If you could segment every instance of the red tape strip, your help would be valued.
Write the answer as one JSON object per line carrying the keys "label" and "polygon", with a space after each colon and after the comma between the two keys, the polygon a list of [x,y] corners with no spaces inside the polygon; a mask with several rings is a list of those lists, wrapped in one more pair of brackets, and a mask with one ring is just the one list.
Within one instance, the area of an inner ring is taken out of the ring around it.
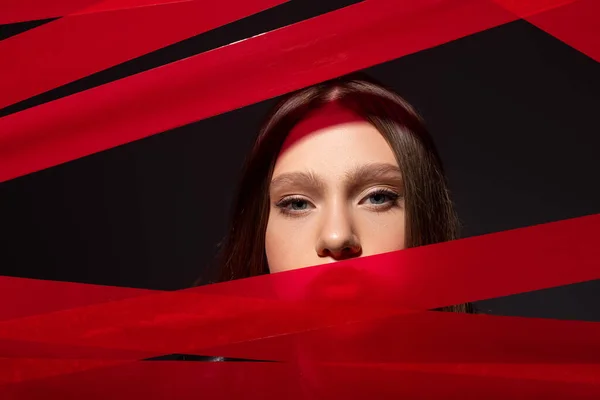
{"label": "red tape strip", "polygon": [[[409,309],[420,310],[600,278],[599,258],[600,254],[594,234],[600,225],[600,215],[580,218],[349,261],[187,290],[144,296],[98,305],[0,322],[0,339],[147,352],[156,355],[191,352],[276,336],[324,328],[351,322],[372,320],[397,315],[412,319]],[[582,334],[568,324],[554,329],[563,337],[577,337],[580,343],[593,343],[589,336],[596,325],[586,325]],[[335,289],[340,285],[355,288],[354,295],[339,298]],[[260,357],[250,357],[240,351],[234,357],[265,359],[265,353]],[[423,331],[436,326],[425,321]],[[582,352],[576,352],[578,362],[582,361]],[[488,333],[492,335],[494,327],[488,326]],[[537,332],[531,327],[527,327],[528,332]],[[449,334],[454,331],[447,325]]]}
{"label": "red tape strip", "polygon": [[[91,13],[66,17],[0,42],[0,56],[3,60],[0,78],[0,108],[30,97],[174,43],[283,3],[288,0],[230,0],[208,3],[201,1],[187,1],[157,0],[152,6]],[[102,2],[97,7],[112,7],[114,2]],[[41,67],[45,73],[39,73]]]}
{"label": "red tape strip", "polygon": [[359,4],[199,55],[14,114],[0,119],[0,182],[152,135],[192,122],[260,101],[331,78],[387,61],[515,20],[517,16],[488,0],[425,0],[417,2],[406,0],[369,0]]}
{"label": "red tape strip", "polygon": [[0,4],[0,24],[5,24],[59,17],[63,16],[84,8],[102,0],[55,0],[51,1],[41,0],[3,0]]}
{"label": "red tape strip", "polygon": [[[525,14],[533,21],[533,14],[557,4],[557,0],[537,1],[508,11],[504,8],[510,0],[498,0],[504,7],[487,0],[425,0],[420,2],[381,0],[369,0],[362,3],[298,24],[115,82],[0,119],[0,182],[62,163],[275,96],[334,77],[409,54],[512,21]],[[578,41],[577,47],[591,55],[598,48],[596,39],[583,40],[581,34],[570,34],[573,19],[566,18],[550,27],[550,21],[561,20],[562,10],[573,9],[563,6],[547,12],[545,29],[569,40]],[[590,12],[586,21],[592,21]],[[586,10],[598,11],[588,6]]]}
{"label": "red tape strip", "polygon": [[445,365],[450,364],[489,364],[493,363],[512,364],[600,364],[600,323],[588,322],[446,313],[442,312],[420,312],[365,321],[287,335],[283,335],[202,350],[203,354],[256,359],[260,357],[264,359],[292,362],[299,359],[311,364],[318,363],[356,364],[397,363]]}
{"label": "red tape strip", "polygon": [[591,58],[600,62],[600,26],[598,22],[600,14],[600,2],[593,0],[580,0],[559,9],[550,10],[546,12],[527,17],[527,21]]}
{"label": "red tape strip", "polygon": [[[298,363],[307,371],[315,368],[315,364],[353,366],[379,365],[388,368],[405,368],[420,370],[446,371],[452,373],[482,373],[506,376],[579,382],[597,382],[600,376],[590,373],[600,371],[600,324],[588,322],[545,320],[479,315],[458,315],[446,313],[429,312],[406,315],[339,326],[318,330],[272,337],[205,350],[199,353],[238,358],[265,359]],[[44,347],[37,343],[23,343],[18,355],[1,355],[8,358],[0,362],[0,367],[8,367],[12,374],[0,372],[0,383],[16,382],[122,363],[152,357],[149,353],[118,351],[106,349],[59,346]],[[561,366],[575,366],[578,375],[565,373],[557,375]]]}
{"label": "red tape strip", "polygon": [[[459,372],[433,366],[387,365],[358,366],[324,365],[316,367],[307,379],[304,371],[296,365],[275,363],[205,363],[183,362],[137,362],[73,374],[0,387],[0,395],[4,399],[52,398],[121,399],[141,398],[152,399],[176,398],[181,399],[196,399],[200,396],[208,398],[312,399],[339,398],[352,399],[400,397],[404,399],[420,399],[424,398],[447,399],[465,398],[506,399],[557,398],[580,399],[597,399],[600,394],[600,385],[581,382],[555,381],[506,377],[486,373],[485,367],[475,370]],[[566,366],[562,369],[567,374],[577,372],[591,372],[589,366]],[[503,368],[493,366],[487,369],[492,372]],[[504,370],[509,372],[510,366],[505,366]]]}
{"label": "red tape strip", "polygon": [[10,319],[23,317],[90,305],[155,293],[151,290],[104,286],[20,278],[0,276],[0,304],[10,304],[11,307],[0,307],[0,321]]}
{"label": "red tape strip", "polygon": [[97,13],[109,11],[122,10],[174,3],[198,1],[200,0],[87,0],[55,0],[50,2],[43,0],[5,0],[0,3],[0,24],[7,24],[46,19],[56,18],[73,15],[77,15]]}

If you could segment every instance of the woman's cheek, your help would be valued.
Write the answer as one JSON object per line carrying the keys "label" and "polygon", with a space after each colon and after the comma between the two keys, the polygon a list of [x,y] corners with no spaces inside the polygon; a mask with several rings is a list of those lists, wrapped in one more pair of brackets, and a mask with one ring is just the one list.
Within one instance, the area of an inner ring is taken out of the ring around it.
{"label": "woman's cheek", "polygon": [[265,240],[265,248],[270,271],[272,272],[280,272],[309,266],[319,263],[315,261],[316,253],[314,243],[310,244],[310,228],[305,221],[289,219],[282,216],[278,216],[270,219],[267,228]]}
{"label": "woman's cheek", "polygon": [[357,221],[361,225],[356,227],[360,233],[361,245],[363,250],[362,255],[366,256],[401,250],[405,248],[405,223],[403,210],[396,210],[391,212],[379,213],[367,212]]}

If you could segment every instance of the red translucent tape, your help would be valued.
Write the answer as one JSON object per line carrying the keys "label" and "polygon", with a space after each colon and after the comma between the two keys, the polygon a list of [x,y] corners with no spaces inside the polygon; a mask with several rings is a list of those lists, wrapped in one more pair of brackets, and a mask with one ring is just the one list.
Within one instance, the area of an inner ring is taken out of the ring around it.
{"label": "red translucent tape", "polygon": [[[600,252],[594,235],[600,226],[600,215],[585,217],[333,264],[202,287],[184,291],[158,293],[0,322],[0,340],[27,345],[33,342],[50,358],[51,352],[43,345],[71,346],[67,352],[72,359],[87,357],[92,365],[81,363],[83,369],[95,367],[96,355],[90,348],[111,350],[112,362],[132,360],[142,354],[146,357],[178,353],[208,354],[244,358],[289,360],[293,349],[304,348],[301,352],[312,360],[361,363],[386,361],[432,363],[541,362],[586,363],[600,355],[600,350],[594,342],[600,334],[598,324],[494,318],[479,316],[413,312],[433,308],[600,278]],[[375,354],[361,352],[360,348],[369,349],[368,338],[389,354],[383,360]],[[480,340],[487,337],[514,348],[512,354],[502,355],[502,347],[494,347]],[[20,354],[14,346],[8,356],[30,358],[36,355],[29,349]],[[331,343],[334,338],[341,346],[315,351],[310,347]],[[56,370],[36,363],[33,376]],[[474,344],[472,351],[453,344],[462,338]],[[448,350],[434,343],[443,339],[435,332],[444,332]],[[394,338],[407,341],[405,347],[395,343]],[[542,350],[545,344],[553,349],[545,354]],[[65,368],[71,373],[74,367],[69,363]],[[339,358],[350,350],[351,357]]]}
{"label": "red translucent tape", "polygon": [[78,15],[151,6],[171,3],[199,1],[200,0],[88,0],[55,0],[51,1],[41,0],[3,0],[0,4],[0,24],[7,24],[46,19],[62,17],[72,15]]}
{"label": "red translucent tape", "polygon": [[566,0],[492,0],[521,18],[522,18],[584,54],[595,60],[600,62],[600,28],[597,22],[600,15],[600,3],[596,0],[580,0],[576,1]]}
{"label": "red translucent tape", "polygon": [[[585,217],[369,257],[316,267],[218,284],[176,292],[164,292],[68,310],[0,322],[0,338],[7,339],[151,351],[161,354],[174,353],[261,338],[277,333],[285,333],[325,327],[339,323],[382,317],[524,292],[600,278],[600,252],[595,234],[600,226],[600,215]],[[294,319],[284,318],[292,311],[296,312]]]}
{"label": "red translucent tape", "polygon": [[10,304],[10,307],[0,307],[0,321],[51,312],[105,302],[120,300],[141,295],[155,293],[151,290],[81,284],[66,282],[39,280],[0,276],[0,304]]}
{"label": "red translucent tape", "polygon": [[600,13],[600,2],[596,0],[580,0],[556,9],[528,17],[527,21],[557,38],[572,47],[596,61],[600,61],[600,24],[598,24]]}
{"label": "red translucent tape", "polygon": [[[536,398],[597,399],[600,394],[600,385],[588,382],[561,380],[516,379],[512,377],[486,371],[509,371],[512,366],[481,366],[476,371],[472,364],[462,371],[451,372],[432,365],[377,365],[363,366],[323,365],[315,366],[309,378],[304,375],[305,371],[295,364],[267,363],[206,363],[184,362],[135,362],[121,365],[31,381],[24,384],[12,384],[0,386],[0,396],[4,399],[60,398],[65,399],[129,399],[134,398],[163,399],[167,398],[188,399],[206,398],[215,399],[247,398],[268,399],[326,399],[337,398],[354,399],[399,397],[405,399],[455,399],[459,398],[480,399],[527,399]],[[589,366],[564,365],[561,374],[578,372],[587,375],[592,371]],[[559,375],[551,366],[540,366],[541,370]]]}
{"label": "red translucent tape", "polygon": [[361,3],[281,29],[236,43],[27,110],[0,119],[0,182],[81,157],[276,96],[331,78],[397,58],[515,20],[519,16],[489,0],[368,0]]}
{"label": "red translucent tape", "polygon": [[[153,2],[152,6],[82,14],[63,18],[0,42],[0,56],[3,60],[0,78],[0,108],[30,97],[174,43],[283,3],[288,0],[227,0],[208,4],[202,1],[184,1],[160,0]],[[104,2],[97,6],[109,7],[115,2]]]}
{"label": "red translucent tape", "polygon": [[[0,119],[0,182],[123,144],[163,131],[253,103],[331,78],[437,45],[524,17],[546,30],[594,57],[598,54],[598,35],[582,33],[579,24],[582,20],[585,32],[596,33],[597,29],[593,23],[598,12],[597,3],[583,0],[578,1],[536,0],[520,4],[506,0],[425,0],[420,2],[383,0],[368,0],[363,3],[209,52]],[[47,85],[55,77],[41,78]],[[17,93],[25,90],[26,85],[15,89]],[[115,46],[114,54],[119,54],[119,46]],[[7,89],[7,97],[15,96]]]}
{"label": "red translucent tape", "polygon": [[[571,382],[597,382],[600,378],[600,324],[588,322],[545,320],[479,315],[460,315],[430,312],[412,314],[260,339],[211,349],[203,349],[199,354],[239,358],[284,361],[297,364],[305,371],[304,376],[321,365],[355,367],[366,366],[466,374],[481,374],[544,380],[561,380]],[[18,382],[120,364],[152,357],[151,353],[94,348],[77,348],[73,346],[45,346],[39,343],[12,342],[12,346],[20,348],[4,350],[0,341],[0,384]]]}
{"label": "red translucent tape", "polygon": [[5,24],[60,17],[85,8],[102,0],[54,0],[50,1],[44,0],[3,0],[0,4],[0,24]]}
{"label": "red translucent tape", "polygon": [[325,363],[333,365],[417,364],[446,365],[450,371],[454,365],[489,365],[576,364],[600,367],[600,323],[576,321],[568,321],[435,312],[420,312],[365,321],[287,335],[283,335],[201,350],[205,354],[252,359],[265,359],[306,364]]}

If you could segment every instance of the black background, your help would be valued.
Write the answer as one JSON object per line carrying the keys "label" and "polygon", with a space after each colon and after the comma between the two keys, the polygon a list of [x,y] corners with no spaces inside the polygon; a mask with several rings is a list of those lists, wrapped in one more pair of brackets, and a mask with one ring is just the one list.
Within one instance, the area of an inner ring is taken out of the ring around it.
{"label": "black background", "polygon": [[[597,113],[600,84],[597,63],[526,22],[518,21],[368,69],[367,73],[397,90],[423,114],[445,163],[453,194],[463,225],[463,236],[474,236],[600,212],[600,203]],[[266,111],[275,103],[273,99],[0,184],[0,274],[25,277],[166,290],[185,288],[208,269],[228,222],[228,213],[241,164]],[[341,7],[350,1],[329,2],[326,6],[294,1],[147,55],[1,110],[2,116],[82,90]],[[600,282],[591,282],[479,302],[476,308],[485,313],[600,321]],[[5,38],[29,26],[23,24],[1,27]]]}

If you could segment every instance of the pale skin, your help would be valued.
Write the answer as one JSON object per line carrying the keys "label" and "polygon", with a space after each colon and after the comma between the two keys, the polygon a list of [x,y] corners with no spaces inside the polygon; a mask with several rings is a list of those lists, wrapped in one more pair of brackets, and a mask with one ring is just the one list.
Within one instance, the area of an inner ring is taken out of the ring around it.
{"label": "pale skin", "polygon": [[374,126],[339,106],[331,104],[315,111],[293,129],[275,165],[270,187],[270,212],[266,232],[265,247],[269,268],[272,273],[329,263],[352,258],[372,255],[399,250],[405,247],[405,217],[402,176],[393,152],[384,138]]}

